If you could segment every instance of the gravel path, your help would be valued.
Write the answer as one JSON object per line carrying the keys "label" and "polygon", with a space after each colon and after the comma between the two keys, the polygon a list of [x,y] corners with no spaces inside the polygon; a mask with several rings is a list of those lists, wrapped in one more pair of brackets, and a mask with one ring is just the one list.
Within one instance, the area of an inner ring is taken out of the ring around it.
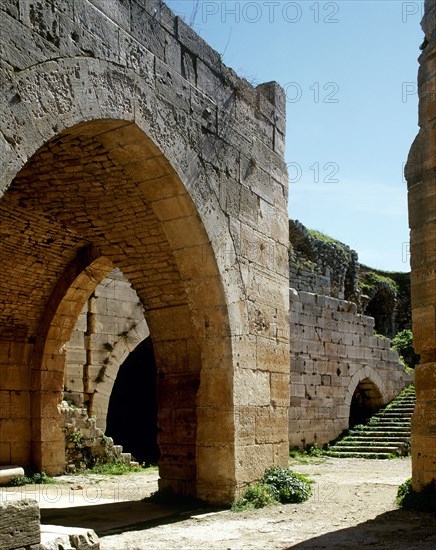
{"label": "gravel path", "polygon": [[132,531],[117,535],[101,537],[101,550],[118,550],[175,549],[186,550],[211,549],[234,550],[302,548],[307,549],[355,549],[359,548],[403,550],[428,550],[436,548],[436,518],[427,515],[407,513],[396,508],[395,497],[398,485],[411,475],[411,459],[385,460],[343,459],[328,459],[291,460],[291,468],[307,475],[316,481],[313,496],[304,504],[279,506],[250,512],[238,513],[224,511],[193,515],[172,523],[166,523],[140,531]]}

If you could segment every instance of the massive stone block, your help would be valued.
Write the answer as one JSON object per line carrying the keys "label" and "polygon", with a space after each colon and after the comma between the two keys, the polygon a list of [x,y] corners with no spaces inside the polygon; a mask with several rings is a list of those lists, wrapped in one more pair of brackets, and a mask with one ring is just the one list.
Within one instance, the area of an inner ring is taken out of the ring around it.
{"label": "massive stone block", "polygon": [[33,500],[21,500],[19,501],[0,502],[0,550],[20,550],[23,548],[28,548],[33,544],[38,549],[41,537],[40,532],[40,510],[37,502]]}
{"label": "massive stone block", "polygon": [[[287,429],[283,422],[272,423],[272,414],[284,418],[283,386],[289,366],[287,353],[277,354],[274,364],[275,382],[267,373],[272,369],[266,348],[288,347],[287,178],[283,155],[285,97],[282,89],[274,83],[254,88],[221,63],[220,57],[162,3],[151,0],[90,0],[37,2],[19,0],[0,4],[0,230],[2,237],[0,252],[0,392],[20,392],[19,413],[1,412],[0,463],[32,464],[53,474],[64,468],[64,446],[60,409],[65,363],[65,345],[90,294],[115,266],[120,268],[140,297],[155,346],[161,401],[158,418],[161,453],[161,487],[215,501],[230,501],[242,485],[260,476],[266,466],[287,462]],[[192,422],[191,436],[182,442],[177,439],[177,420],[189,414]],[[174,347],[180,349],[179,369],[174,370]],[[248,438],[246,415],[256,419]]]}
{"label": "massive stone block", "polygon": [[408,184],[409,198],[409,224],[411,232],[412,304],[413,327],[415,351],[421,355],[421,363],[415,370],[417,404],[412,422],[412,456],[414,489],[419,490],[436,479],[436,287],[436,179],[435,175],[436,159],[436,136],[434,123],[436,99],[436,75],[435,71],[436,47],[436,0],[426,0],[422,27],[425,34],[424,48],[419,58],[420,67],[418,77],[419,107],[419,132],[411,148],[405,172]]}

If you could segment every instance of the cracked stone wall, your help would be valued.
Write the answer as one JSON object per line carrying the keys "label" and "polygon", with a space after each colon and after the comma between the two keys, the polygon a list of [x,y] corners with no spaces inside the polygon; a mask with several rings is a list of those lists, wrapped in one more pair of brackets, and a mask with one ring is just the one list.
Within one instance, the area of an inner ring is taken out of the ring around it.
{"label": "cracked stone wall", "polygon": [[436,479],[436,287],[436,185],[435,176],[436,154],[435,148],[436,80],[435,66],[436,52],[436,0],[426,0],[422,28],[425,34],[424,48],[419,58],[418,86],[419,102],[419,132],[411,148],[405,172],[408,185],[411,267],[412,315],[415,351],[421,355],[421,363],[415,369],[415,379],[417,403],[412,421],[412,477],[415,490],[419,490]]}
{"label": "cracked stone wall", "polygon": [[59,1],[7,0],[0,3],[0,231],[2,237],[0,251],[0,463],[31,464],[52,474],[64,470],[65,460],[61,407],[67,345],[78,318],[97,285],[115,268],[119,268],[135,290],[144,308],[156,355],[161,488],[218,502],[229,502],[248,483],[261,477],[266,466],[286,464],[288,447],[289,328],[287,178],[284,160],[285,94],[275,82],[253,87],[222,64],[221,57],[160,0],[89,0]]}

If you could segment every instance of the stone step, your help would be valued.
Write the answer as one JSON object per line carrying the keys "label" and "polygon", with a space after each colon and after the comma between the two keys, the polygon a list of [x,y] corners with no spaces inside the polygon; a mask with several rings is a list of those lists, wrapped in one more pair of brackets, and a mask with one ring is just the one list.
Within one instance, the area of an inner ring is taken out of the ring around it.
{"label": "stone step", "polygon": [[120,445],[113,445],[113,452],[115,456],[119,457],[121,456],[123,451],[123,447]]}
{"label": "stone step", "polygon": [[131,453],[126,452],[122,452],[120,456],[121,456],[122,460],[127,464],[130,464],[132,460],[132,456]]}
{"label": "stone step", "polygon": [[385,412],[382,414],[376,416],[376,418],[381,418],[379,419],[388,418],[396,418],[398,419],[409,418],[412,416],[413,412],[407,412],[395,410],[391,411],[393,412],[389,411]]}
{"label": "stone step", "polygon": [[344,444],[363,445],[367,445],[376,444],[380,446],[387,445],[397,446],[401,446],[409,443],[409,438],[398,439],[388,438],[355,438],[343,439],[335,445],[335,447]]}
{"label": "stone step", "polygon": [[380,459],[390,459],[392,455],[389,453],[378,453],[380,452],[368,453],[369,454],[358,452],[346,452],[332,451],[328,451],[327,454],[329,456],[339,458],[357,458]]}
{"label": "stone step", "polygon": [[413,389],[407,389],[384,409],[375,414],[366,425],[353,429],[341,440],[335,443],[329,450],[328,455],[339,457],[365,456],[369,458],[387,458],[393,455],[404,455],[410,450],[410,440],[411,420],[415,403],[414,397],[411,393]]}
{"label": "stone step", "polygon": [[389,454],[397,454],[398,450],[398,446],[394,446],[384,445],[378,446],[346,445],[342,445],[336,444],[332,451],[345,452],[372,453],[383,452]]}

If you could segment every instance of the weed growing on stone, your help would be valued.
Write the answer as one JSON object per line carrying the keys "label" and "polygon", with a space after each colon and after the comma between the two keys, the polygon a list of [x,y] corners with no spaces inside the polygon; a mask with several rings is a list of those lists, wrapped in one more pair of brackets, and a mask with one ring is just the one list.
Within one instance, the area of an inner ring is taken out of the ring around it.
{"label": "weed growing on stone", "polygon": [[311,484],[314,482],[301,474],[296,473],[287,468],[275,467],[267,469],[263,477],[260,482],[252,484],[247,488],[242,497],[233,504],[232,510],[237,512],[256,509],[271,505],[303,502],[309,498],[312,493]]}
{"label": "weed growing on stone", "polygon": [[417,492],[413,489],[412,482],[412,478],[408,478],[404,483],[399,486],[396,499],[397,504],[405,510],[424,512],[429,512],[436,513],[436,483],[433,479],[432,483],[424,487],[421,492]]}

